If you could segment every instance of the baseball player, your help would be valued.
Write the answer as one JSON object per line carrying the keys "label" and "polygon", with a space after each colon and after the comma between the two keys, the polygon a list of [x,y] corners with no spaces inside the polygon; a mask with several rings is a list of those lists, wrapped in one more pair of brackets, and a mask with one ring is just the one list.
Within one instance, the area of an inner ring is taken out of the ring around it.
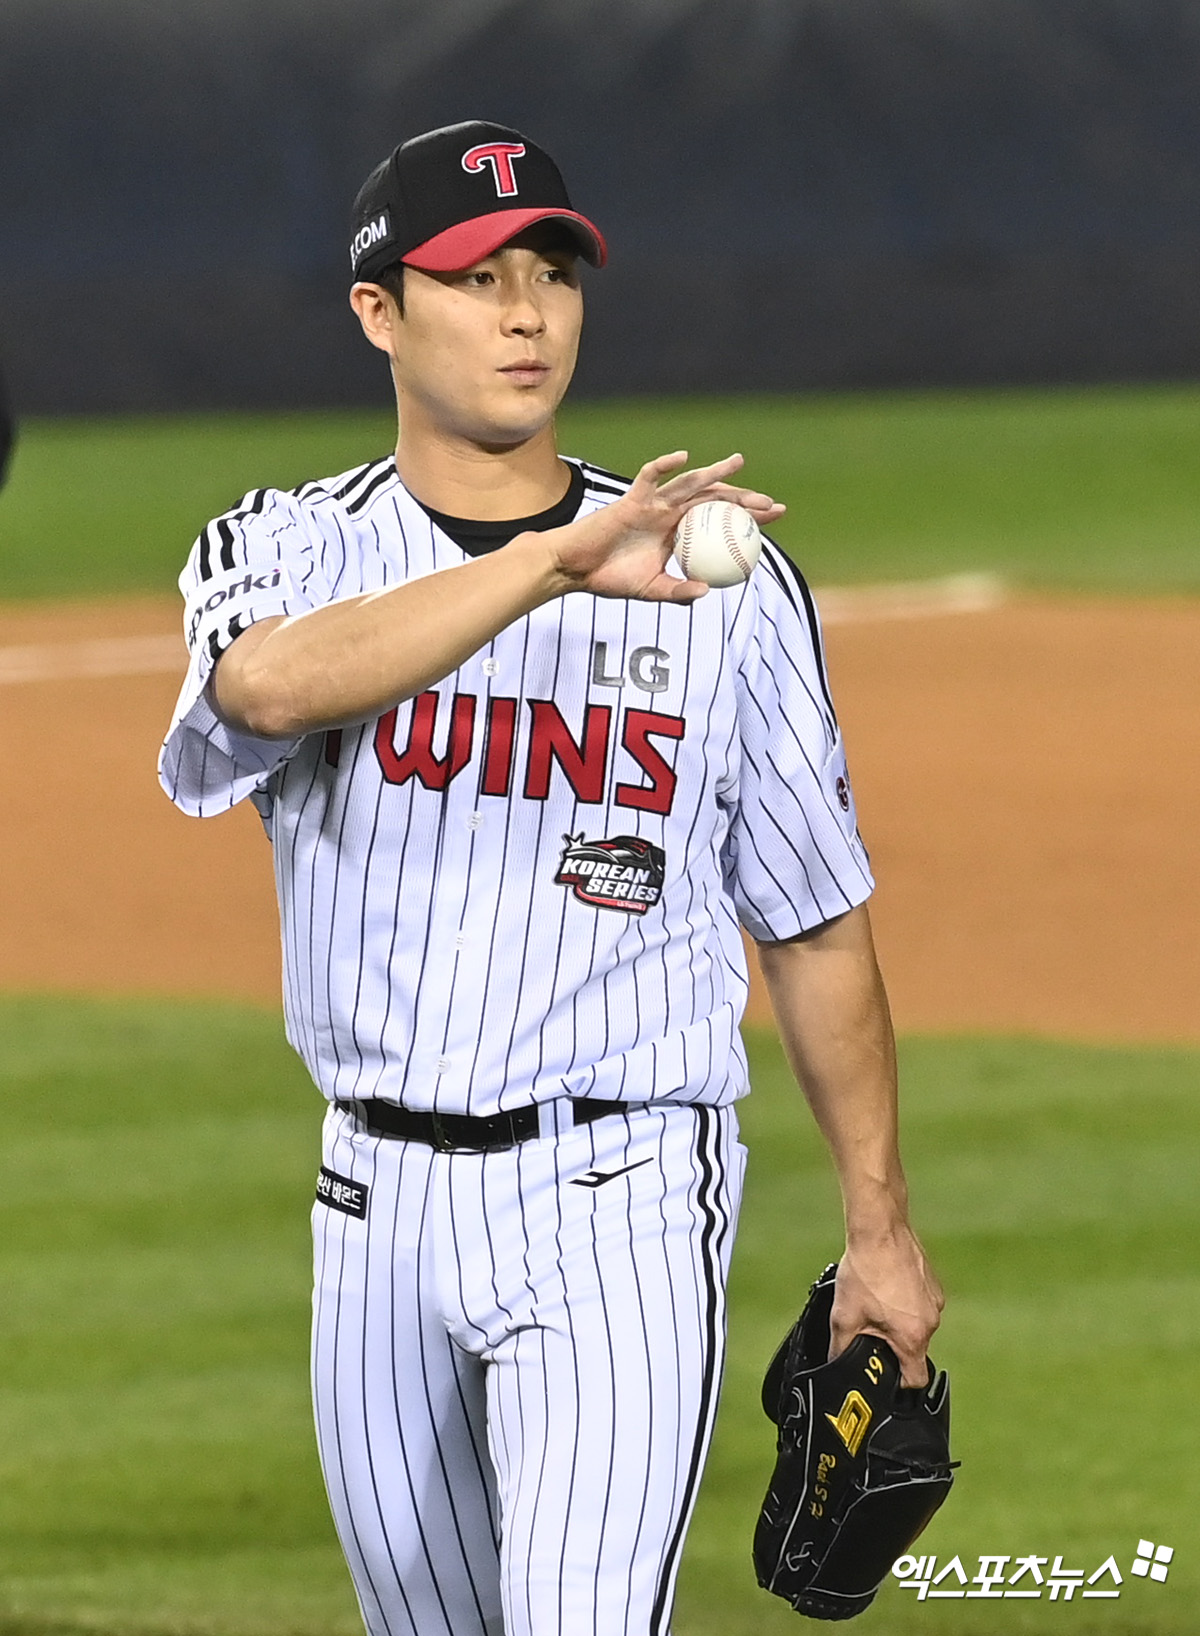
{"label": "baseball player", "polygon": [[258,490],[203,530],[181,579],[191,664],[160,761],[164,788],[185,812],[204,816],[252,799],[271,839],[281,916],[287,1032],[328,1101],[316,1201],[312,1373],[319,1451],[333,1512],[370,1636],[662,1636],[715,1412],[724,1338],[724,1289],[744,1167],[733,1104],[749,1087],[738,1027],[748,985],[738,922],[757,939],[781,1031],[838,1167],[848,1220],[833,1329],[837,1347],[865,1328],[889,1338],[916,1383],[941,1297],[909,1224],[897,1146],[893,1044],[864,905],[871,888],[808,587],[772,544],[748,584],[719,592],[684,578],[669,557],[673,530],[692,503],[725,497],[769,525],[783,507],[734,483],[740,455],[691,471],[682,452],[651,459],[631,481],[556,451],[553,418],[571,377],[583,314],[578,261],[604,265],[604,238],[572,205],[550,156],[514,130],[473,121],[408,140],[371,174],[355,202],[351,302],[368,341],[389,357],[400,415],[397,451],[294,491]]}

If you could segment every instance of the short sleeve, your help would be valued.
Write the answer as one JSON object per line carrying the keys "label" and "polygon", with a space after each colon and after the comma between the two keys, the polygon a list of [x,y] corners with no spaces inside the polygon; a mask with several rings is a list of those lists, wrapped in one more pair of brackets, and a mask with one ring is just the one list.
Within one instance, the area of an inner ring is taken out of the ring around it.
{"label": "short sleeve", "polygon": [[262,619],[302,613],[329,600],[319,569],[319,539],[294,497],[271,489],[249,493],[238,507],[211,522],[198,538],[178,582],[185,601],[184,630],[190,657],[189,667],[159,760],[159,779],[170,799],[188,815],[203,816],[225,811],[257,789],[293,754],[301,741],[265,740],[230,729],[214,715],[206,688],[217,660],[243,631]]}
{"label": "short sleeve", "polygon": [[768,540],[760,564],[748,583],[731,632],[735,660],[740,759],[737,797],[724,857],[728,883],[741,924],[760,942],[791,938],[850,910],[869,896],[874,884],[857,822],[842,739],[827,681],[818,616],[809,588],[796,567]]}

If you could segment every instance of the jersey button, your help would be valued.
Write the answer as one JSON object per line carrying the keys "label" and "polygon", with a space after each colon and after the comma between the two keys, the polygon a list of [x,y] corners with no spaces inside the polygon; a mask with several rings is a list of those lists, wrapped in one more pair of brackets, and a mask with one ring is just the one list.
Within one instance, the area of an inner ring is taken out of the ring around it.
{"label": "jersey button", "polygon": [[445,1057],[440,1057],[436,1063],[436,1069],[439,1074],[444,1073],[450,1068],[450,1060]]}
{"label": "jersey button", "polygon": [[483,673],[489,676],[494,676],[498,674],[500,667],[498,661],[494,658],[490,657],[485,659],[482,664]]}
{"label": "jersey button", "polygon": [[469,817],[467,821],[469,829],[473,831],[478,830],[481,826],[483,822],[483,815],[478,812],[474,812]]}

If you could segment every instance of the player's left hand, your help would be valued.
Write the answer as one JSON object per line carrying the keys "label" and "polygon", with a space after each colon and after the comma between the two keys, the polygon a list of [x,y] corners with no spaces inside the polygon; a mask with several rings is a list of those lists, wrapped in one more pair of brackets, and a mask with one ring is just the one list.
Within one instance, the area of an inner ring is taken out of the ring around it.
{"label": "player's left hand", "polygon": [[831,1358],[837,1356],[859,1332],[879,1335],[891,1345],[901,1363],[903,1385],[921,1387],[928,1383],[927,1352],[930,1338],[937,1327],[944,1304],[944,1293],[912,1229],[906,1224],[881,1237],[849,1243],[839,1263],[831,1321]]}

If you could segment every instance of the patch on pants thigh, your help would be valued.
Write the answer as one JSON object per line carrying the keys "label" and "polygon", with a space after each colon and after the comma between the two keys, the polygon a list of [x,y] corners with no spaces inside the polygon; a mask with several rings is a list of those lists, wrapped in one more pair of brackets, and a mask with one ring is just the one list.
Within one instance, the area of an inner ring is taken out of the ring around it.
{"label": "patch on pants thigh", "polygon": [[321,1166],[316,1187],[316,1201],[359,1219],[366,1219],[369,1189],[367,1184],[355,1182]]}

